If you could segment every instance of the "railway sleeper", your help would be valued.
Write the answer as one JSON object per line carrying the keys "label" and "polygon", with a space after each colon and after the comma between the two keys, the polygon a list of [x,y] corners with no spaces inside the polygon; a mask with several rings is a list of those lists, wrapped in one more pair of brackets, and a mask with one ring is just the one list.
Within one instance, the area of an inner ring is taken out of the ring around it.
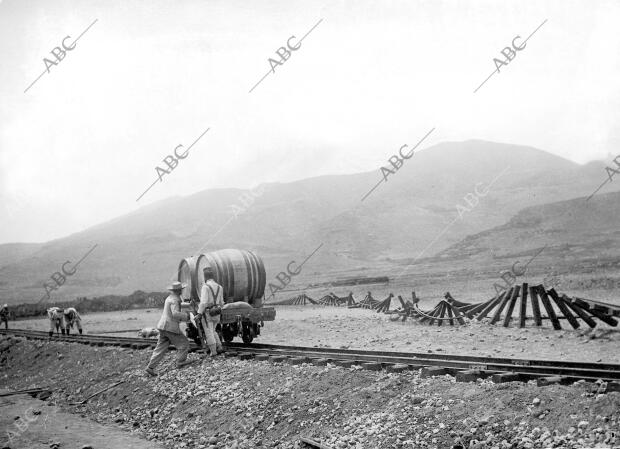
{"label": "railway sleeper", "polygon": [[399,373],[411,370],[412,366],[411,365],[396,363],[398,364],[388,364],[386,367],[386,371],[392,373]]}
{"label": "railway sleeper", "polygon": [[310,359],[307,357],[290,357],[285,360],[285,362],[291,365],[302,365],[300,364],[308,363]]}
{"label": "railway sleeper", "polygon": [[491,378],[492,382],[497,383],[503,383],[519,381],[523,381],[525,380],[521,374],[519,373],[496,373],[491,376]]}
{"label": "railway sleeper", "polygon": [[423,366],[420,372],[420,377],[424,378],[428,377],[445,375],[448,374],[454,376],[459,370],[455,368],[444,367],[440,366]]}
{"label": "railway sleeper", "polygon": [[485,371],[471,369],[473,370],[466,370],[457,372],[455,377],[457,382],[473,382],[479,379],[484,379],[490,376],[492,374]]}
{"label": "railway sleeper", "polygon": [[536,380],[537,386],[544,386],[556,384],[560,384],[564,383],[565,384],[570,382],[570,379],[566,377],[562,376],[547,376],[545,377],[540,377]]}
{"label": "railway sleeper", "polygon": [[364,369],[372,371],[380,371],[383,369],[383,365],[381,363],[375,362],[364,362],[359,365]]}
{"label": "railway sleeper", "polygon": [[313,358],[315,359],[311,359],[311,363],[316,366],[326,366],[330,361],[329,359],[323,358]]}
{"label": "railway sleeper", "polygon": [[346,368],[350,368],[352,366],[357,364],[358,362],[354,360],[334,360],[333,363],[334,365]]}
{"label": "railway sleeper", "polygon": [[620,382],[614,381],[612,382],[608,382],[607,385],[606,392],[620,392]]}

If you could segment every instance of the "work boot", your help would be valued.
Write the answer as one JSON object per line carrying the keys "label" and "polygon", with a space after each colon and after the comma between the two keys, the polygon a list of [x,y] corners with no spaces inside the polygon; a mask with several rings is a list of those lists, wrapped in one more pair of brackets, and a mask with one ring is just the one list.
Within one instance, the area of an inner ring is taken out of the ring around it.
{"label": "work boot", "polygon": [[157,376],[157,374],[153,368],[147,367],[145,370],[145,372],[149,375],[153,377]]}
{"label": "work boot", "polygon": [[[66,335],[70,335],[70,330],[68,329],[66,329]],[[63,333],[64,335],[64,332]]]}
{"label": "work boot", "polygon": [[81,336],[83,332],[81,328],[79,329],[79,333]]}

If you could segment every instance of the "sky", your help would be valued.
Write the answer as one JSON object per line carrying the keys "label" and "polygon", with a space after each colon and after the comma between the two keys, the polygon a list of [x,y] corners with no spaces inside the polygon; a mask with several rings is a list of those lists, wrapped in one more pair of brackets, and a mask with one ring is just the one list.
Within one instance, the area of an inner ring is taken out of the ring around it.
{"label": "sky", "polygon": [[[619,35],[620,1],[509,1],[400,1],[190,0],[184,1],[0,0],[0,196],[0,242],[44,242],[69,235],[160,200],[213,188],[251,188],[265,182],[287,182],[314,176],[378,170],[403,144],[416,142],[433,127],[437,128],[424,144],[478,139],[532,146],[579,163],[615,156],[620,142]],[[540,26],[522,50],[474,93],[475,89],[496,69],[494,58],[507,59],[499,53],[515,39],[518,45]],[[168,170],[163,160],[175,150],[186,157],[159,181],[156,166]],[[86,30],[60,61],[49,52],[64,42],[68,48]],[[294,47],[307,35],[285,61],[275,52],[289,41]],[[188,153],[184,151],[202,135]]]}

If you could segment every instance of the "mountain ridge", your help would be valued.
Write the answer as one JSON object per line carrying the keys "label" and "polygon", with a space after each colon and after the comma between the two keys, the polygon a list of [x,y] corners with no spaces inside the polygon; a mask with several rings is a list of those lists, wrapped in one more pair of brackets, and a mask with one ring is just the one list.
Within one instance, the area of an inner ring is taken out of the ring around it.
{"label": "mountain ridge", "polygon": [[[57,293],[59,299],[76,296],[130,293],[135,290],[156,291],[173,277],[179,260],[196,252],[207,243],[201,252],[231,247],[254,249],[265,259],[269,279],[292,259],[301,260],[322,242],[324,247],[312,258],[313,267],[308,274],[352,270],[382,261],[414,257],[445,228],[450,226],[426,255],[440,254],[467,237],[508,223],[516,213],[524,209],[588,196],[605,177],[604,164],[597,162],[581,165],[532,147],[501,144],[474,139],[463,142],[443,142],[418,152],[365,199],[360,198],[382,178],[379,170],[343,175],[324,175],[283,183],[265,183],[252,189],[220,188],[167,198],[62,238],[39,244],[0,244],[0,296],[11,302],[27,302],[24,298],[41,297],[42,284],[66,260],[76,260],[96,243],[97,248]],[[487,193],[472,207],[467,206],[466,197],[502,173]],[[459,205],[469,210],[459,218]],[[235,216],[235,204],[243,210]]]}

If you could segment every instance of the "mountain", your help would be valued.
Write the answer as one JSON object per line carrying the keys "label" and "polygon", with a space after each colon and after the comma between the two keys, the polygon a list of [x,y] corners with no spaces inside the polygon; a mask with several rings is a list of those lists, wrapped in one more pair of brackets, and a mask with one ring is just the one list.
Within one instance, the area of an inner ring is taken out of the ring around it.
{"label": "mountain", "polygon": [[588,202],[581,198],[529,207],[520,211],[504,224],[467,237],[438,254],[436,258],[468,260],[495,258],[507,258],[514,257],[516,253],[533,252],[538,249],[545,248],[539,259],[553,259],[565,265],[573,266],[587,262],[611,262],[616,268],[620,267],[620,229],[617,225],[620,221],[620,191],[593,196]]}
{"label": "mountain", "polygon": [[[133,212],[66,237],[42,244],[0,244],[0,297],[9,302],[34,302],[44,295],[43,283],[68,260],[74,263],[96,245],[93,251],[52,297],[57,300],[105,294],[128,294],[137,289],[152,291],[162,289],[175,275],[179,259],[196,253],[231,247],[256,250],[265,261],[269,281],[292,260],[300,262],[322,243],[321,248],[304,267],[296,282],[310,281],[318,276],[326,278],[352,270],[362,270],[372,277],[381,266],[382,274],[407,259],[452,253],[486,252],[487,256],[505,245],[530,245],[530,240],[520,241],[501,226],[518,229],[525,217],[535,217],[536,207],[581,198],[569,206],[554,205],[540,210],[539,222],[529,219],[534,227],[539,223],[561,225],[565,213],[583,210],[586,215],[605,197],[602,192],[618,190],[613,182],[590,201],[583,200],[607,177],[601,162],[580,165],[534,148],[473,140],[442,143],[418,152],[399,169],[382,175],[380,170],[359,174],[322,176],[288,183],[270,183],[250,191],[235,189],[213,189],[182,197],[174,197],[145,206]],[[571,238],[590,232],[585,220]],[[484,231],[498,230],[494,237],[485,240]],[[362,201],[365,194],[382,180],[374,192]]]}

